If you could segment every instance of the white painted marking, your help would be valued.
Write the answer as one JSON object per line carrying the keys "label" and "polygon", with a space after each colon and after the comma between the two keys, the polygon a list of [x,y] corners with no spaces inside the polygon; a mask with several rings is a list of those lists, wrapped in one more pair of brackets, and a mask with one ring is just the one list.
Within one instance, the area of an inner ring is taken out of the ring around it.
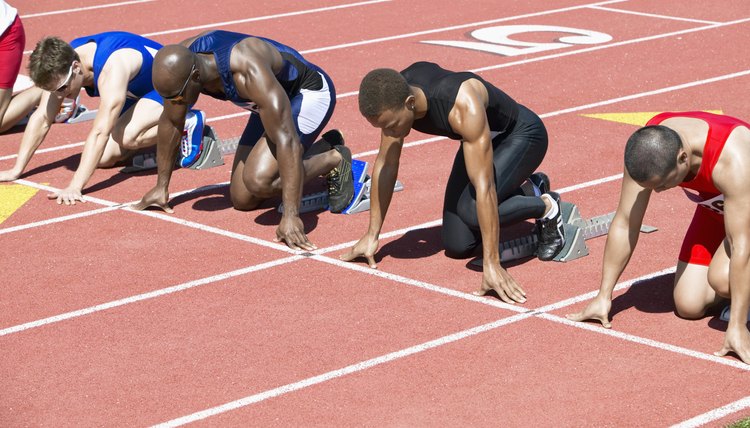
{"label": "white painted marking", "polygon": [[518,65],[531,63],[585,53],[622,46],[677,36],[690,33],[703,31],[750,22],[750,17],[738,20],[719,24],[699,27],[649,36],[590,47],[541,56],[519,61],[509,62],[497,65],[478,68],[469,71],[477,73],[485,71],[499,69]]}
{"label": "white painted marking", "polygon": [[[49,152],[53,152],[70,148],[74,148],[83,146],[85,142],[79,142],[58,146],[36,150],[35,154],[45,153]],[[17,153],[12,155],[0,156],[0,161],[5,160],[14,159],[18,157]]]}
{"label": "white painted marking", "polygon": [[[61,190],[50,186],[40,184],[23,179],[18,179],[14,181],[14,182],[51,193],[57,192]],[[95,203],[99,205],[110,206],[116,206],[120,205],[120,204],[89,196],[83,195],[83,200],[86,202],[91,202]]]}
{"label": "white painted marking", "polygon": [[324,47],[300,51],[303,54],[307,54],[334,50],[377,43],[438,33],[504,22],[554,14],[578,10],[597,5],[604,5],[618,3],[626,0],[615,0],[611,1],[599,2],[594,3],[531,13],[476,22],[427,30],[420,31],[385,37]]}
{"label": "white painted marking", "polygon": [[750,396],[749,396],[729,404],[697,416],[688,420],[672,426],[672,428],[696,428],[717,420],[734,413],[750,408]]}
{"label": "white painted marking", "polygon": [[[557,26],[543,25],[502,25],[500,26],[486,27],[475,30],[470,33],[471,37],[480,41],[450,40],[425,40],[420,43],[453,47],[495,54],[508,57],[528,55],[551,50],[566,49],[578,45],[602,44],[612,40],[612,36],[608,34],[591,30]],[[540,32],[563,33],[572,35],[560,37],[551,42],[531,42],[519,40],[522,33],[537,33]]]}
{"label": "white painted marking", "polygon": [[120,208],[119,204],[102,208],[75,214],[53,218],[41,221],[29,223],[24,225],[17,226],[0,229],[0,235],[48,225],[61,222],[82,218],[102,213],[116,210]]}
{"label": "white painted marking", "polygon": [[594,5],[588,8],[610,12],[640,16],[649,17],[667,20],[673,20],[680,21],[703,24],[720,24],[720,22],[695,19],[672,16],[656,14],[626,10]]}
{"label": "white painted marking", "polygon": [[[380,234],[378,239],[385,239],[396,236],[399,236],[411,231],[429,228],[439,226],[442,224],[442,220],[440,219],[396,230]],[[325,254],[331,252],[350,248],[359,241],[355,240],[313,251],[314,254]]]}
{"label": "white painted marking", "polygon": [[736,368],[746,371],[750,371],[750,366],[739,361],[713,355],[653,340],[606,328],[590,323],[577,322],[571,321],[566,318],[546,313],[536,315],[544,319],[573,327],[590,331],[610,336],[662,350],[690,357]]}
{"label": "white painted marking", "polygon": [[295,254],[300,254],[306,252],[291,249],[285,245],[280,244],[225,230],[195,222],[183,219],[158,211],[152,211],[148,210],[140,211],[136,210],[129,206],[125,206],[124,210],[134,213],[151,217],[211,233],[231,238],[284,252]]}
{"label": "white painted marking", "polygon": [[214,283],[220,281],[230,278],[296,261],[305,258],[302,256],[293,256],[248,267],[200,279],[174,286],[145,293],[66,313],[10,327],[0,330],[0,337],[11,334],[71,319],[121,306],[162,296],[208,284]]}
{"label": "white painted marking", "polygon": [[372,0],[363,2],[344,4],[340,5],[304,10],[250,18],[208,24],[150,33],[144,34],[144,37],[149,37],[159,35],[171,34],[191,31],[203,29],[213,29],[219,27],[224,27],[237,24],[267,20],[273,20],[288,17],[329,11],[334,10],[356,7],[393,1],[391,0]]}
{"label": "white painted marking", "polygon": [[259,402],[351,374],[363,371],[370,368],[422,352],[485,332],[528,318],[530,315],[523,313],[462,331],[414,346],[354,364],[316,376],[282,386],[237,400],[156,425],[157,428],[177,427]]}
{"label": "white painted marking", "polygon": [[529,310],[523,307],[505,303],[497,299],[479,296],[440,286],[390,273],[357,263],[345,262],[338,259],[320,255],[316,255],[311,257],[313,259],[347,269],[390,280],[396,282],[450,296],[473,302],[508,310],[516,312],[526,312]]}
{"label": "white painted marking", "polygon": [[130,1],[97,5],[67,9],[63,10],[52,11],[36,13],[33,14],[21,15],[21,19],[27,19],[46,16],[62,14],[66,14],[84,11],[107,8],[129,5],[146,3],[156,1],[154,0],[133,0]]}

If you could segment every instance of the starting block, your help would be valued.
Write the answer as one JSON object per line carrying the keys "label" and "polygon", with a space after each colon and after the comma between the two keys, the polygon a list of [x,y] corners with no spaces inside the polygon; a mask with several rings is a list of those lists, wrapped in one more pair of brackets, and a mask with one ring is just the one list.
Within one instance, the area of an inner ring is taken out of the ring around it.
{"label": "starting block", "polygon": [[83,105],[78,105],[74,114],[68,119],[64,122],[70,124],[75,123],[79,123],[92,120],[94,119],[98,111],[99,110],[91,110]]}
{"label": "starting block", "polygon": [[[213,128],[207,125],[204,129],[203,140],[202,144],[203,148],[199,157],[188,169],[200,170],[214,167],[224,165],[222,146],[223,142],[218,139]],[[155,169],[157,168],[156,157],[156,152],[146,152],[134,156],[131,165],[121,169],[120,172],[127,173],[132,173]],[[234,142],[234,150],[236,151],[237,142]],[[229,141],[230,143],[234,140],[238,141],[238,138]]]}
{"label": "starting block", "polygon": [[[563,226],[565,235],[565,246],[553,260],[561,262],[571,261],[589,255],[589,250],[585,243],[586,240],[607,234],[615,212],[586,219],[582,218],[576,205],[569,202],[562,201],[561,205]],[[499,247],[501,262],[505,262],[535,256],[538,242],[537,234],[532,234],[515,239],[501,242]],[[656,231],[657,227],[642,225],[640,232],[649,233]],[[469,262],[475,266],[482,267],[483,263],[482,257]]]}
{"label": "starting block", "polygon": [[[368,162],[352,159],[352,173],[354,184],[354,195],[351,202],[342,212],[342,214],[353,214],[370,210],[371,177],[367,173]],[[310,212],[324,210],[328,210],[328,195],[327,191],[323,191],[303,196],[300,205],[300,214]],[[394,187],[394,193],[404,189],[403,184],[397,180]],[[278,212],[283,213],[283,204],[279,204]]]}

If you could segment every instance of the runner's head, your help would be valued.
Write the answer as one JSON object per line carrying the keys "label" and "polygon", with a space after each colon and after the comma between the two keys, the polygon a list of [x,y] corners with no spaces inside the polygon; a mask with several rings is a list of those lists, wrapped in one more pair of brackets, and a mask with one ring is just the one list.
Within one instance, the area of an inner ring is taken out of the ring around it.
{"label": "runner's head", "polygon": [[200,77],[195,54],[183,45],[168,45],[159,50],[154,58],[152,72],[152,78],[154,89],[166,100],[174,103],[193,104],[197,101],[200,91]]}
{"label": "runner's head", "polygon": [[57,37],[45,37],[38,42],[30,57],[28,66],[30,77],[36,86],[62,96],[67,96],[71,94],[76,94],[80,91],[83,81],[80,59],[75,50],[66,42]]}
{"label": "runner's head", "polygon": [[359,108],[361,113],[373,126],[381,129],[386,136],[397,138],[402,138],[408,135],[410,131],[415,118],[415,98],[405,78],[395,70],[382,68],[371,71],[362,80],[359,92]]}
{"label": "runner's head", "polygon": [[676,186],[683,181],[689,170],[688,153],[684,150],[679,134],[666,126],[657,125],[643,127],[631,135],[627,142],[625,150],[625,166],[628,173],[636,182],[648,189],[659,191],[665,190]]}

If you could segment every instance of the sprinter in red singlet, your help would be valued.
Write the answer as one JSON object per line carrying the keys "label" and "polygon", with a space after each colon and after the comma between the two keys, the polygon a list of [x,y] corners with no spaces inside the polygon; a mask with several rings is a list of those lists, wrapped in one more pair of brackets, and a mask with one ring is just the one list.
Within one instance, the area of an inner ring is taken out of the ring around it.
{"label": "sprinter in red singlet", "polygon": [[599,293],[583,311],[567,316],[572,320],[595,319],[610,328],[609,314],[613,289],[634,251],[643,219],[652,191],[658,192],[678,186],[682,187],[690,199],[698,204],[682,245],[675,277],[674,299],[677,315],[692,320],[703,317],[708,308],[725,299],[731,298],[730,319],[723,346],[717,355],[723,356],[732,350],[746,363],[750,363],[750,336],[746,324],[750,299],[750,194],[747,190],[750,183],[750,125],[732,117],[701,112],[660,113],[631,136],[625,148],[625,170],[619,205],[609,231],[604,254],[604,265]]}

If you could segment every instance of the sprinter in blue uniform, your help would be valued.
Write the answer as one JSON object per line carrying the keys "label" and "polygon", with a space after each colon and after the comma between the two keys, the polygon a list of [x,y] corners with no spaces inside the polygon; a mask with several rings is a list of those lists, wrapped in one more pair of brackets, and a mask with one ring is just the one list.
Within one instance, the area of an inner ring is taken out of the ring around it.
{"label": "sprinter in blue uniform", "polygon": [[186,110],[203,93],[217,99],[229,101],[251,112],[234,158],[230,189],[230,197],[235,210],[253,210],[267,198],[281,193],[285,209],[276,233],[278,241],[284,241],[290,248],[311,250],[316,247],[307,239],[298,213],[304,181],[326,174],[329,190],[329,204],[333,212],[342,211],[352,199],[351,154],[339,134],[332,143],[329,138],[313,144],[330,118],[335,104],[335,90],[329,77],[317,66],[307,61],[295,50],[271,39],[224,31],[210,31],[162,49],[154,59],[154,87],[165,99],[164,114],[159,122],[157,156],[159,175],[156,187],[147,193],[136,208],[142,209],[152,205],[171,213],[168,203],[168,186],[175,160],[178,137]]}
{"label": "sprinter in blue uniform", "polygon": [[[138,35],[124,32],[107,32],[75,39],[69,44],[56,37],[47,37],[38,42],[30,58],[29,65],[30,77],[36,86],[45,90],[39,106],[29,119],[14,168],[5,172],[4,180],[17,178],[26,167],[32,155],[45,138],[65,98],[77,99],[82,87],[91,97],[100,97],[100,104],[90,132],[84,145],[80,164],[67,188],[49,196],[59,203],[72,204],[82,199],[82,190],[97,167],[110,167],[132,155],[135,150],[155,144],[157,122],[163,109],[161,97],[153,89],[151,73],[154,55],[162,46],[158,43]],[[195,111],[189,116],[190,137],[201,138],[204,114]]]}

